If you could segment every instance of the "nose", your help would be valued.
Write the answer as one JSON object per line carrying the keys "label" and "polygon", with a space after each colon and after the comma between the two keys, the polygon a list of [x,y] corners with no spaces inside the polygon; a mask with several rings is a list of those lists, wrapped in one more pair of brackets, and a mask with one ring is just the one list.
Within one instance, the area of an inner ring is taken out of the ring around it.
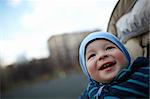
{"label": "nose", "polygon": [[103,52],[104,53],[99,54],[98,56],[98,60],[102,60],[108,57],[108,55],[107,54]]}

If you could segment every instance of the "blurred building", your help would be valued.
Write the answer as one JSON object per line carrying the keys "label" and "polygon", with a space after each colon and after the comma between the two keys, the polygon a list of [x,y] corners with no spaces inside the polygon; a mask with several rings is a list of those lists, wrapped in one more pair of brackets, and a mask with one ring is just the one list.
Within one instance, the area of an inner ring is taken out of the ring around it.
{"label": "blurred building", "polygon": [[49,38],[48,43],[49,50],[50,54],[50,57],[49,58],[51,62],[56,69],[58,70],[62,69],[60,70],[66,70],[79,69],[78,52],[80,43],[83,38],[90,33],[96,31],[101,31],[99,30],[96,30],[92,31],[88,31],[73,33],[65,33],[60,35],[56,35]]}

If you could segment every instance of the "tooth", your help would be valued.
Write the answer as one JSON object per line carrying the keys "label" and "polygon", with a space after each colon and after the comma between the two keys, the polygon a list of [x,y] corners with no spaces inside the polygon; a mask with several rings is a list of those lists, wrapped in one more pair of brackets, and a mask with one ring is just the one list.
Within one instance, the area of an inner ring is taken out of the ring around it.
{"label": "tooth", "polygon": [[108,65],[110,64],[106,64],[106,68]]}
{"label": "tooth", "polygon": [[105,64],[104,67],[107,67],[107,64]]}

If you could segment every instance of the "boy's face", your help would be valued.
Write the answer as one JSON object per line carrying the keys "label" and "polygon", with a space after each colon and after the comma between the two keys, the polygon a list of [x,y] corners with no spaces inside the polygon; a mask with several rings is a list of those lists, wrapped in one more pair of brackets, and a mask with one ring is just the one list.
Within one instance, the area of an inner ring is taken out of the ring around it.
{"label": "boy's face", "polygon": [[120,70],[128,65],[128,62],[124,55],[121,51],[116,45],[109,41],[108,40],[100,39],[101,40],[96,40],[92,42],[87,46],[86,51],[85,57],[86,59],[86,63],[87,69],[92,79],[101,83],[107,83],[113,80],[114,78]]}

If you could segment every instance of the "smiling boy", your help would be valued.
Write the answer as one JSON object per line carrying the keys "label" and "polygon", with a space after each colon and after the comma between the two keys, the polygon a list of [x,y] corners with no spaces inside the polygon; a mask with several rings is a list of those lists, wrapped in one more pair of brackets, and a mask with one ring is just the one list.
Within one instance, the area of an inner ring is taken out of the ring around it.
{"label": "smiling boy", "polygon": [[106,98],[122,98],[127,97],[132,98],[130,97],[139,98],[145,98],[149,97],[149,64],[147,59],[143,57],[141,57],[133,61],[130,56],[128,52],[121,42],[113,35],[109,33],[105,32],[95,32],[90,34],[81,42],[79,53],[80,64],[83,71],[86,76],[87,76],[89,83],[87,87],[80,97],[82,99],[97,98],[101,99]]}

